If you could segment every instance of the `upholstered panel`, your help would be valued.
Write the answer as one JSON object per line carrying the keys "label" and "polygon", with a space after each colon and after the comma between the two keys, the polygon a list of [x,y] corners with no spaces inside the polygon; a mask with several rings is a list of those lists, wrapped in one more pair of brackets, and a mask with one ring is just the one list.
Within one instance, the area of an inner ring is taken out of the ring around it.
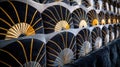
{"label": "upholstered panel", "polygon": [[44,26],[45,32],[46,34],[54,32],[57,32],[63,30],[67,30],[71,27],[72,23],[72,17],[70,11],[66,8],[60,5],[53,5],[55,6],[51,6],[47,8],[47,9],[42,12],[42,17],[44,22]]}
{"label": "upholstered panel", "polygon": [[75,10],[72,12],[73,21],[74,25],[74,28],[81,28],[88,27],[88,18],[86,14],[86,11],[81,8],[79,8]]}
{"label": "upholstered panel", "polygon": [[35,39],[25,39],[21,40],[17,40],[17,41],[7,45],[8,46],[6,46],[2,48],[0,48],[0,66],[6,67],[4,66],[15,67],[29,67],[31,66],[36,67],[34,66],[41,67],[45,67],[46,63],[45,64],[46,60],[45,58],[46,54],[45,45],[42,41]]}
{"label": "upholstered panel", "polygon": [[62,66],[68,63],[71,63],[73,60],[74,62],[74,60],[76,57],[76,50],[75,37],[72,33],[68,32],[62,32],[56,35],[52,38],[50,39],[46,45],[47,49],[47,66],[50,67],[57,67]]}
{"label": "upholstered panel", "polygon": [[84,30],[80,30],[77,35],[76,38],[77,50],[77,54],[78,58],[85,56],[91,51],[92,51],[92,47],[91,40],[90,31],[87,29],[82,29]]}
{"label": "upholstered panel", "polygon": [[27,3],[25,3],[17,1],[4,1],[0,2],[0,23],[1,21],[0,26],[0,39],[7,40],[14,38],[17,38],[25,36],[29,36],[34,35],[40,33],[44,33],[43,29],[43,25],[41,16],[40,12],[31,6]]}

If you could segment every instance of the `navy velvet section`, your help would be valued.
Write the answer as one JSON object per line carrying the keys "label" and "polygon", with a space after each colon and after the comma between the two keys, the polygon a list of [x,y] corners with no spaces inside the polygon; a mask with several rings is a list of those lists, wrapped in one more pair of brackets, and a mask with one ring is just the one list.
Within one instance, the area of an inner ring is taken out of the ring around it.
{"label": "navy velvet section", "polygon": [[65,67],[120,67],[120,39],[117,40],[110,43],[106,46],[105,46],[102,48],[93,52],[89,55],[88,56],[82,57],[77,60],[72,64],[65,65]]}

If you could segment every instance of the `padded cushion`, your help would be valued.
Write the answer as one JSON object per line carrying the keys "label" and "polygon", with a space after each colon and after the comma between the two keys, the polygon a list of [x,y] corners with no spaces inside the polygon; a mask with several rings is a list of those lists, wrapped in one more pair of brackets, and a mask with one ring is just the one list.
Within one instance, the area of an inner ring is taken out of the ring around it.
{"label": "padded cushion", "polygon": [[62,32],[56,35],[52,38],[50,39],[46,45],[47,49],[47,66],[50,67],[55,67],[62,66],[66,64],[70,63],[75,59],[76,55],[76,48],[75,41],[75,37],[72,33],[68,32]]}
{"label": "padded cushion", "polygon": [[24,66],[22,67],[28,66],[28,67],[33,65],[37,66],[36,65],[44,67],[45,65],[45,55],[46,57],[45,45],[42,41],[35,39],[22,39],[24,40],[19,40],[10,44],[9,44],[6,46],[0,49],[0,66],[4,66],[2,67],[7,66],[16,67],[20,67]]}
{"label": "padded cushion", "polygon": [[31,6],[29,4],[17,1],[4,1],[0,2],[0,23],[1,21],[0,28],[0,39],[3,39],[8,40],[13,38],[17,38],[25,36],[29,36],[34,35],[38,33],[44,33],[43,24],[41,21],[42,20],[40,12]]}
{"label": "padded cushion", "polygon": [[70,28],[72,24],[72,17],[70,11],[66,8],[62,6],[58,5],[53,5],[55,6],[51,6],[46,9],[42,12],[42,15],[44,23],[45,31],[46,34],[59,31],[64,30],[66,30]]}

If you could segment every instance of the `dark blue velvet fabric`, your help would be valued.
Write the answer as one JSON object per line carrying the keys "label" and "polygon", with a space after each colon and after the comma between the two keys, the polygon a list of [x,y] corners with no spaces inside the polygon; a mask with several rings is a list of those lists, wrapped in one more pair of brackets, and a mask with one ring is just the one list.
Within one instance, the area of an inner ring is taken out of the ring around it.
{"label": "dark blue velvet fabric", "polygon": [[110,43],[106,46],[102,47],[102,48],[93,52],[89,55],[81,58],[77,60],[72,64],[65,65],[65,67],[120,67],[120,39],[119,39],[117,40],[116,40]]}

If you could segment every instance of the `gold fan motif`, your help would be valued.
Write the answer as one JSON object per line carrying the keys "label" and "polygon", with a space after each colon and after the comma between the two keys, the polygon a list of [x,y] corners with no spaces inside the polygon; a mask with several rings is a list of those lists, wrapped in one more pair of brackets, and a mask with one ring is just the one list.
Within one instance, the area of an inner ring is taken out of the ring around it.
{"label": "gold fan motif", "polygon": [[41,21],[42,20],[40,12],[39,13],[36,9],[29,5],[18,1],[11,1],[10,0],[6,1],[0,2],[0,20],[1,24],[0,27],[1,32],[0,30],[0,37],[1,35],[0,39],[11,40],[9,39],[18,38],[24,36],[29,36],[33,35],[37,33],[43,33],[43,25]]}
{"label": "gold fan motif", "polygon": [[90,10],[87,14],[89,21],[90,26],[95,26],[99,24],[98,16],[95,10]]}
{"label": "gold fan motif", "polygon": [[111,17],[109,13],[108,12],[105,14],[106,24],[111,24]]}
{"label": "gold fan motif", "polygon": [[112,24],[116,24],[117,23],[116,16],[113,14],[111,14],[112,22]]}
{"label": "gold fan motif", "polygon": [[7,34],[5,40],[10,40],[12,38],[17,38],[21,36],[22,34],[26,36],[34,35],[35,33],[34,29],[28,24],[26,23],[19,23],[15,25],[7,31]]}
{"label": "gold fan motif", "polygon": [[105,25],[106,24],[105,20],[105,16],[104,12],[101,11],[99,14],[100,25]]}
{"label": "gold fan motif", "polygon": [[70,11],[66,8],[60,5],[54,5],[52,6],[51,6],[44,10],[42,13],[43,20],[44,24],[45,32],[46,34],[58,31],[65,30],[69,29],[71,27],[72,23],[72,17]]}

